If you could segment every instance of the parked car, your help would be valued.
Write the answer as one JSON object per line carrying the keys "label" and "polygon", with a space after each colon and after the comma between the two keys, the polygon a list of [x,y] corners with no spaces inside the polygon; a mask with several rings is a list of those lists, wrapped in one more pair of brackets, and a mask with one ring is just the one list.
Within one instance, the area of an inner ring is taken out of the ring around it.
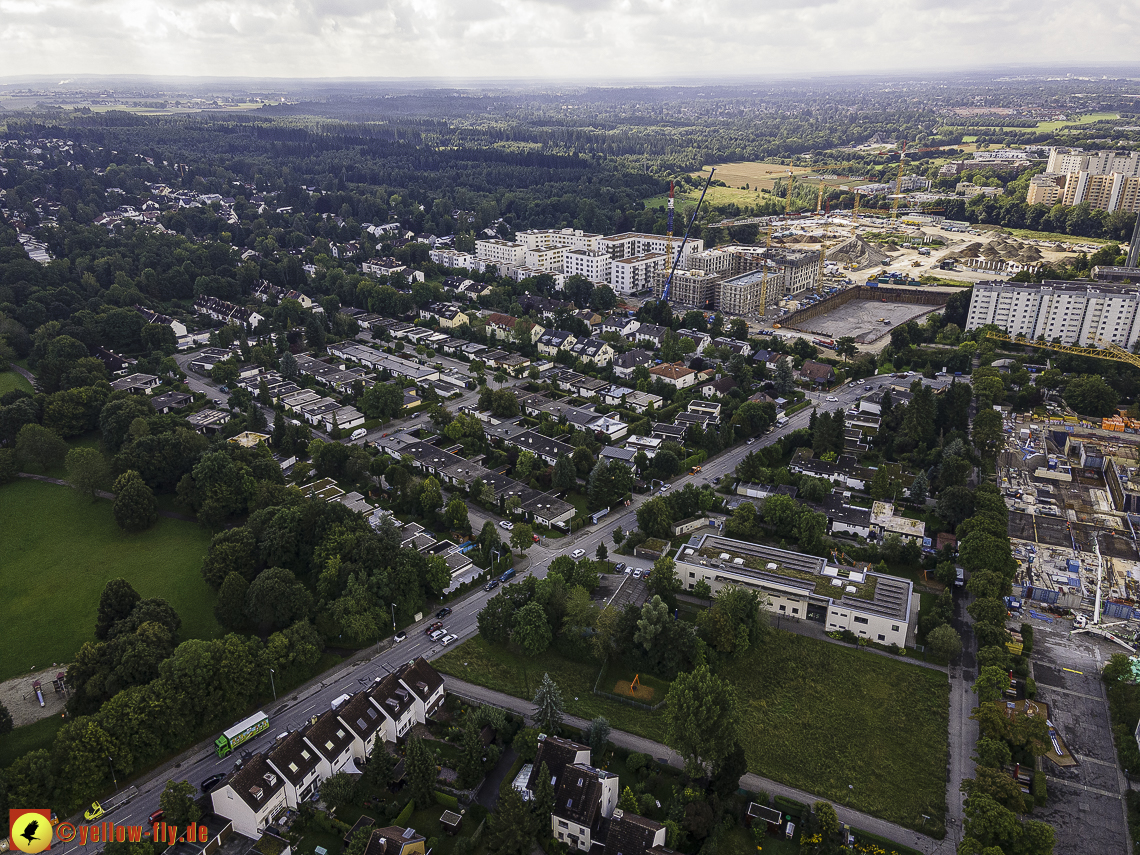
{"label": "parked car", "polygon": [[204,780],[201,785],[200,790],[203,794],[207,794],[220,784],[225,777],[225,773],[217,773]]}
{"label": "parked car", "polygon": [[446,634],[440,641],[441,645],[446,646],[453,642],[457,640],[457,636],[453,634]]}
{"label": "parked car", "polygon": [[640,579],[642,576],[642,570],[640,568],[633,570],[632,577],[635,579]]}
{"label": "parked car", "polygon": [[576,560],[581,558],[586,554],[584,549],[579,549],[574,550],[571,554],[571,557]]}
{"label": "parked car", "polygon": [[826,401],[834,403],[839,401],[839,399],[835,396],[827,396]]}
{"label": "parked car", "polygon": [[407,636],[406,632],[401,630],[394,635],[393,639],[395,643],[400,643],[406,640]]}
{"label": "parked car", "polygon": [[449,607],[444,607],[437,612],[436,615],[437,618],[442,620],[452,614],[452,609]]}
{"label": "parked car", "polygon": [[484,587],[484,591],[490,591],[499,586],[499,582],[497,579],[491,579]]}
{"label": "parked car", "polygon": [[615,572],[621,573],[626,570],[626,565],[623,563],[619,563],[615,565]]}
{"label": "parked car", "polygon": [[514,524],[507,520],[502,520],[498,523],[500,527],[506,530],[513,530]]}
{"label": "parked car", "polygon": [[101,818],[104,814],[104,809],[98,801],[94,801],[91,805],[84,813],[84,818],[89,821],[93,821]]}
{"label": "parked car", "polygon": [[440,621],[436,621],[425,628],[425,634],[430,636],[434,632],[442,628],[444,624]]}
{"label": "parked car", "polygon": [[433,632],[429,635],[430,640],[434,642],[438,641],[444,637],[447,633],[442,629],[438,629]]}
{"label": "parked car", "polygon": [[754,443],[755,441],[755,437],[751,437],[747,439],[746,444],[750,445]]}
{"label": "parked car", "polygon": [[871,391],[873,387],[869,384],[868,384],[864,386],[864,391]]}

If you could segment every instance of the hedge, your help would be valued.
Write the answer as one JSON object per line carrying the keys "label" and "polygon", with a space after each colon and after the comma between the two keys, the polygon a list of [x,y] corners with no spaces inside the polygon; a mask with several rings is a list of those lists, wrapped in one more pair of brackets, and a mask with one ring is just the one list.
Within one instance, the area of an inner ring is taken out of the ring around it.
{"label": "hedge", "polygon": [[415,809],[415,804],[414,799],[409,799],[408,803],[404,807],[393,821],[393,825],[405,828]]}
{"label": "hedge", "polygon": [[436,803],[446,808],[454,810],[458,808],[458,800],[456,796],[435,791],[434,796]]}
{"label": "hedge", "polygon": [[1031,788],[1034,803],[1038,806],[1044,805],[1047,800],[1047,790],[1045,773],[1041,771],[1036,771],[1033,776]]}
{"label": "hedge", "polygon": [[777,794],[774,799],[774,807],[784,813],[799,818],[809,811],[809,807],[805,804]]}

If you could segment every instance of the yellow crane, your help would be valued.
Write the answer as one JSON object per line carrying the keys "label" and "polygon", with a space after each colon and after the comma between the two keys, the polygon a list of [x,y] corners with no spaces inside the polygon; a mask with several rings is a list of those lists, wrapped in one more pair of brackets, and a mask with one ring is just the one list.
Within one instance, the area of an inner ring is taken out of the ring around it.
{"label": "yellow crane", "polygon": [[860,194],[856,190],[854,207],[853,214],[853,224],[857,224],[859,218],[860,198],[861,198]]}
{"label": "yellow crane", "polygon": [[768,276],[769,255],[772,228],[770,220],[768,225],[764,257],[764,267],[760,292],[760,302],[759,313],[762,318],[766,314],[768,303],[768,286],[767,282]]}
{"label": "yellow crane", "polygon": [[1014,344],[1037,348],[1052,350],[1069,354],[1125,363],[1140,368],[1140,355],[1134,354],[1110,342],[1099,342],[1103,347],[1085,347],[1074,345],[1066,345],[1030,340],[1022,336],[1012,337],[1004,333],[990,331],[985,334],[987,338]]}
{"label": "yellow crane", "polygon": [[897,221],[898,209],[902,196],[901,185],[906,158],[906,151],[907,143],[903,140],[901,150],[897,177],[896,179],[895,196],[892,213],[892,221]]}
{"label": "yellow crane", "polygon": [[790,207],[792,199],[792,192],[795,181],[795,174],[789,169],[789,179],[787,189],[786,198],[785,213],[784,215],[786,219],[790,214]]}

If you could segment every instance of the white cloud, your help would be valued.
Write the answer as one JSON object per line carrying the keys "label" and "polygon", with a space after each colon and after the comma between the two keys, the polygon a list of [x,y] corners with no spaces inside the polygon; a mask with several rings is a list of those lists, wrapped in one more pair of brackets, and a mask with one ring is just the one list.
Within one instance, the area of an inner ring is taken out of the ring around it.
{"label": "white cloud", "polygon": [[0,75],[114,73],[268,77],[472,77],[639,78],[872,71],[1024,63],[1133,61],[1134,37],[1140,24],[1140,4],[1107,4],[1085,0],[1047,6],[1028,0],[962,0],[954,5],[925,0],[500,0],[129,0],[0,0]]}

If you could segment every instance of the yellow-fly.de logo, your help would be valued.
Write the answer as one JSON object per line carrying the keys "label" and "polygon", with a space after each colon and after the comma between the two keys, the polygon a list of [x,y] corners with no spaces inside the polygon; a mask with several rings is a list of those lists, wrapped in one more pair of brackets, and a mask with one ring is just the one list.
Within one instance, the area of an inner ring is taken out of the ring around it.
{"label": "yellow-fly.de logo", "polygon": [[30,855],[35,855],[49,849],[53,836],[53,829],[51,823],[51,812],[47,809],[10,809],[10,836],[12,847]]}

